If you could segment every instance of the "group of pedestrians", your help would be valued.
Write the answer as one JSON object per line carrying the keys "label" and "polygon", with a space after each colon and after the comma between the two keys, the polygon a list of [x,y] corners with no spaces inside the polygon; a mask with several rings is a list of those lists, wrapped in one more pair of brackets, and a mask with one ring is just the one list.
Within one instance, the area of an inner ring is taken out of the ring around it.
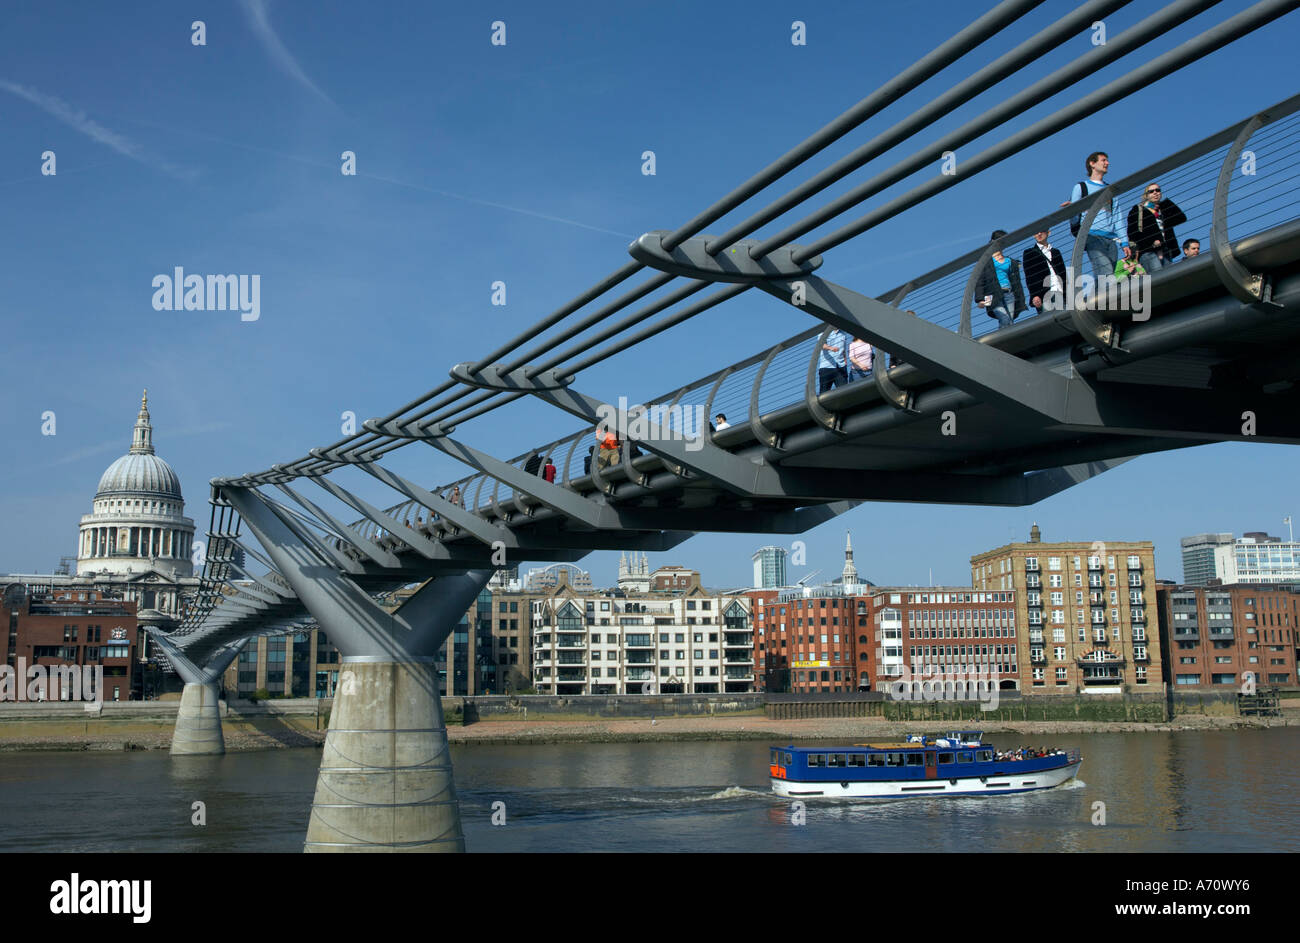
{"label": "group of pedestrians", "polygon": [[556,468],[550,456],[544,458],[538,453],[534,452],[525,460],[524,471],[528,474],[544,478],[548,482],[554,482],[556,475]]}
{"label": "group of pedestrians", "polygon": [[870,343],[859,338],[850,339],[844,331],[834,328],[826,336],[822,343],[818,363],[818,395],[838,386],[863,379],[871,372],[874,360],[874,349]]}
{"label": "group of pedestrians", "polygon": [[[1200,244],[1197,239],[1186,239],[1180,248],[1174,227],[1188,222],[1185,213],[1165,194],[1157,181],[1147,185],[1140,201],[1130,209],[1122,226],[1116,200],[1099,208],[1090,223],[1083,245],[1097,283],[1106,277],[1120,279],[1152,273],[1174,263],[1180,254],[1189,259],[1199,254]],[[1025,250],[1020,261],[1005,256],[998,245],[976,280],[974,302],[1002,327],[1009,326],[1021,313],[1032,309],[1041,313],[1049,296],[1064,297],[1070,280],[1062,252],[1050,244],[1050,230],[1034,233],[1034,244]],[[1085,159],[1086,178],[1075,184],[1063,208],[1100,192],[1108,186],[1104,178],[1110,167],[1106,152],[1094,152]],[[1082,215],[1071,221],[1071,234],[1077,236],[1082,223]],[[995,230],[989,240],[995,243],[1008,234],[1002,230]]]}

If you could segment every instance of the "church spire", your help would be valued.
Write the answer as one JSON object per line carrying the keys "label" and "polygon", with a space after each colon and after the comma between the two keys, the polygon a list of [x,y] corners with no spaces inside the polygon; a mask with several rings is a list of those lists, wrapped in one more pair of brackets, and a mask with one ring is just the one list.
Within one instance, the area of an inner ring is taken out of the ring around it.
{"label": "church spire", "polygon": [[141,405],[134,429],[132,444],[130,450],[130,454],[154,454],[155,450],[152,444],[152,430],[147,403],[147,389],[143,392]]}
{"label": "church spire", "polygon": [[859,577],[853,559],[853,552],[851,544],[851,533],[846,532],[846,536],[845,565],[842,574],[841,582],[844,584],[855,584],[859,582]]}

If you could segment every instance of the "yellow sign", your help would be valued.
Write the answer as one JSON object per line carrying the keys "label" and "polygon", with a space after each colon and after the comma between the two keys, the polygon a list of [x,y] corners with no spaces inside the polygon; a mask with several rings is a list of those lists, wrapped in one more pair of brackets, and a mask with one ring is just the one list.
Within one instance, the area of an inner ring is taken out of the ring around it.
{"label": "yellow sign", "polygon": [[797,668],[820,668],[829,667],[829,661],[796,661],[792,663],[792,667]]}

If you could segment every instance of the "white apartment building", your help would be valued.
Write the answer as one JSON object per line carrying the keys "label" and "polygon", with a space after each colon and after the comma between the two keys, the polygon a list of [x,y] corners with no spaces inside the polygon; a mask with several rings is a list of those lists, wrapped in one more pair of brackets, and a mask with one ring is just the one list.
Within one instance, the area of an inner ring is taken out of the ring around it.
{"label": "white apartment building", "polygon": [[708,595],[696,581],[684,593],[587,594],[566,590],[532,603],[532,672],[534,689],[540,694],[636,694],[754,692],[754,628],[748,596]]}

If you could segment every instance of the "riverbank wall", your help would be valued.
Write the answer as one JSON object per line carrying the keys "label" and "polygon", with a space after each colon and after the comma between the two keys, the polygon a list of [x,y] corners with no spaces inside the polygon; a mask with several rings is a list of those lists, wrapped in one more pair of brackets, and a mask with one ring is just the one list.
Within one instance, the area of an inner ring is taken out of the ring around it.
{"label": "riverbank wall", "polygon": [[[1245,718],[1238,716],[1235,694],[1209,691],[1142,694],[1071,696],[1000,694],[996,708],[976,701],[894,701],[879,693],[813,696],[745,694],[546,697],[542,696],[443,698],[443,708],[453,742],[557,742],[675,739],[745,739],[775,736],[814,739],[865,727],[880,735],[953,726],[1038,733],[1287,726],[1300,724],[1300,698],[1283,699],[1281,718]],[[57,702],[0,704],[0,751],[56,749],[93,750],[165,749],[170,745],[178,704],[173,700],[82,705]],[[327,699],[286,699],[260,702],[221,702],[220,711],[228,751],[320,745],[328,728],[332,702]]]}

